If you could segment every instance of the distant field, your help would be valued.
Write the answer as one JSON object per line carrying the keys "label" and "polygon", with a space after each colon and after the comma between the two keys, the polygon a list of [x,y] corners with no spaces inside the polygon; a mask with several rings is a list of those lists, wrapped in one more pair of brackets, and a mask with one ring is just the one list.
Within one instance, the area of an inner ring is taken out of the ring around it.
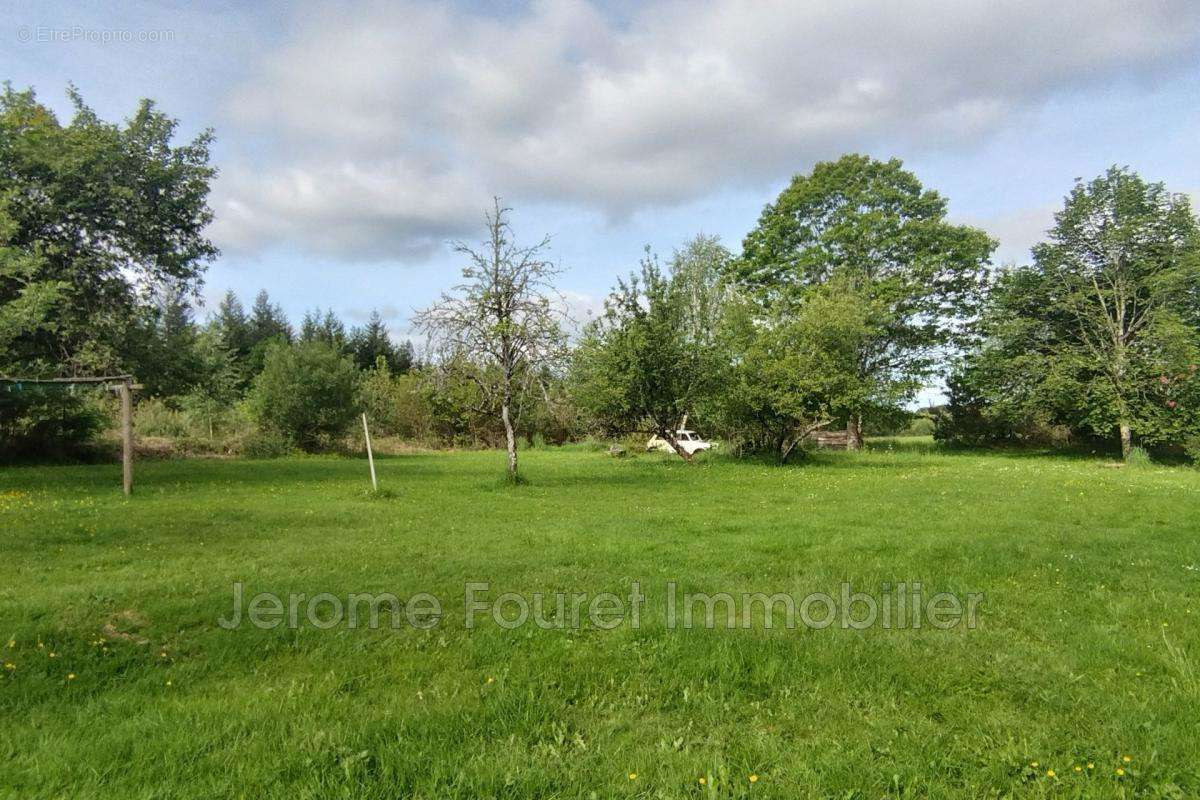
{"label": "distant field", "polygon": [[[0,797],[470,798],[581,797],[1197,797],[1200,788],[1200,470],[1160,468],[1114,469],[1099,461],[1020,455],[947,454],[899,440],[860,454],[829,453],[790,468],[716,459],[692,467],[658,454],[617,460],[581,447],[523,453],[528,486],[506,486],[500,453],[413,454],[379,459],[383,498],[368,497],[365,462],[337,459],[139,461],[135,497],[120,496],[118,467],[0,468],[0,627],[6,669],[0,681]],[[749,629],[667,629],[667,582],[687,592],[839,593],[843,581],[866,593],[917,580],[926,592],[985,593],[977,629],[766,629],[759,613]],[[443,600],[444,619],[433,629],[220,628],[239,580],[247,593],[429,593]],[[504,629],[484,614],[473,631],[464,627],[464,585],[488,581],[491,591],[628,593],[636,580],[646,597],[640,628]]]}

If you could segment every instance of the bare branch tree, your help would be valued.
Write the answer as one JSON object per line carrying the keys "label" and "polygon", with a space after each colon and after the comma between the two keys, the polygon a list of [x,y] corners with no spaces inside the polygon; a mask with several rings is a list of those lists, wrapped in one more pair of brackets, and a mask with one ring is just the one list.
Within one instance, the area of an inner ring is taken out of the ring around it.
{"label": "bare branch tree", "polygon": [[510,480],[518,477],[514,409],[517,400],[540,386],[546,375],[553,371],[565,357],[566,343],[562,325],[564,304],[553,284],[562,269],[543,257],[549,245],[549,236],[529,247],[516,244],[508,219],[511,211],[495,197],[493,209],[486,213],[488,239],[476,248],[457,242],[454,249],[468,260],[462,271],[463,281],[414,318],[417,327],[440,345],[439,349],[466,364],[472,378],[490,403],[498,404],[505,432]]}

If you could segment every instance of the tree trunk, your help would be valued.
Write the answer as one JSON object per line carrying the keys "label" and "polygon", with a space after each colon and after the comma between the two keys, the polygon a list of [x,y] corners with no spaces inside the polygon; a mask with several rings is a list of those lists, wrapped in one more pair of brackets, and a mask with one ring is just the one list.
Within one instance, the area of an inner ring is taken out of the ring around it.
{"label": "tree trunk", "polygon": [[1119,431],[1122,459],[1128,462],[1132,448],[1132,431],[1130,426],[1126,421],[1119,424]]}
{"label": "tree trunk", "polygon": [[508,458],[508,475],[510,480],[516,481],[518,472],[518,465],[515,435],[509,412],[509,399],[506,393],[501,410],[501,415],[505,430],[507,452]]}
{"label": "tree trunk", "polygon": [[692,454],[687,452],[679,443],[674,436],[663,434],[663,437],[680,457],[686,462],[691,463],[693,458]]}
{"label": "tree trunk", "polygon": [[847,444],[847,449],[852,450],[861,450],[863,446],[862,421],[862,417],[861,413],[855,413],[850,416],[846,430],[848,435]]}

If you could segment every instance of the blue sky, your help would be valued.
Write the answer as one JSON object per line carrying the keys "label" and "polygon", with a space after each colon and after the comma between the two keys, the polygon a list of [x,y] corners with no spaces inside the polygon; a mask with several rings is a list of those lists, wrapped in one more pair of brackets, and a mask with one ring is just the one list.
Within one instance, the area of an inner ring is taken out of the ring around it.
{"label": "blue sky", "polygon": [[568,269],[562,285],[580,311],[597,305],[618,274],[633,268],[647,243],[664,256],[694,233],[719,234],[735,251],[760,211],[794,174],[850,151],[900,157],[928,185],[948,196],[953,218],[984,227],[1001,241],[996,263],[1023,261],[1076,177],[1092,177],[1116,162],[1195,197],[1200,189],[1200,4],[1167,0],[1060,4],[914,0],[909,3],[728,1],[428,3],[4,3],[0,74],[65,113],[68,81],[107,119],[124,118],[144,95],[181,120],[184,136],[208,126],[216,130],[213,237],[224,253],[207,274],[208,299],[232,287],[246,300],[265,287],[295,320],[314,306],[329,307],[353,322],[378,307],[402,336],[410,313],[456,279],[458,265],[445,242],[478,237],[484,207],[495,193],[514,206],[518,237],[552,236],[554,256]]}

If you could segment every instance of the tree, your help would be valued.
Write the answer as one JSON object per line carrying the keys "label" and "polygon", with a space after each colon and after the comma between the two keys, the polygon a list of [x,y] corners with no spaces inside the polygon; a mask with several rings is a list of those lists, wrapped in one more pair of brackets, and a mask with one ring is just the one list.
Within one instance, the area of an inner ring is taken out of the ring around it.
{"label": "tree", "polygon": [[639,273],[631,274],[628,280],[621,280],[605,302],[605,313],[589,325],[576,352],[573,368],[573,382],[578,403],[609,432],[645,432],[662,438],[687,462],[693,458],[677,441],[676,433],[680,420],[709,395],[718,366],[713,347],[692,337],[692,297],[686,280],[675,281],[664,275],[648,248]]}
{"label": "tree", "polygon": [[199,369],[199,376],[193,388],[182,400],[183,410],[192,418],[207,428],[209,439],[213,438],[217,421],[227,413],[237,399],[243,382],[243,370],[216,330],[210,329],[201,332],[197,338],[196,353]]}
{"label": "tree", "polygon": [[65,282],[38,278],[45,265],[38,252],[11,246],[17,226],[5,209],[10,200],[0,197],[0,372],[18,371],[23,367],[38,374],[45,366],[34,363],[20,363],[13,345],[22,340],[28,341],[43,336],[52,336],[56,328],[53,312],[67,288]]}
{"label": "tree", "polygon": [[863,403],[863,385],[856,373],[857,358],[864,339],[872,335],[870,303],[836,281],[808,292],[800,299],[782,298],[767,309],[745,300],[730,303],[722,321],[719,343],[721,375],[712,401],[722,426],[741,446],[772,452],[784,464],[811,434],[836,420],[840,411]]}
{"label": "tree", "polygon": [[[6,85],[0,96],[0,192],[5,242],[20,258],[6,258],[0,285],[0,304],[4,316],[20,314],[28,321],[43,315],[42,323],[30,325],[9,341],[10,360],[35,373],[67,375],[129,369],[129,329],[136,319],[140,291],[166,285],[194,291],[217,250],[203,234],[213,215],[206,201],[214,171],[208,162],[212,133],[205,131],[188,143],[172,145],[178,122],[156,110],[152,101],[144,100],[122,126],[102,121],[71,87],[74,118],[65,126],[29,91],[17,91]],[[44,324],[44,313],[53,298],[54,324]]]}
{"label": "tree", "polygon": [[462,272],[463,280],[434,304],[415,316],[416,327],[441,343],[466,368],[487,399],[498,403],[505,436],[510,480],[518,479],[514,408],[519,395],[537,386],[544,370],[554,368],[563,358],[564,338],[560,321],[561,316],[550,299],[556,292],[553,283],[561,268],[542,257],[550,241],[547,236],[533,246],[519,246],[514,240],[508,217],[511,211],[494,198],[493,209],[485,215],[489,239],[476,249],[459,242],[454,249],[468,260]]}
{"label": "tree", "polygon": [[219,337],[224,347],[240,362],[245,363],[249,356],[251,345],[250,325],[242,303],[233,290],[227,290],[219,304],[215,315],[210,324]]}
{"label": "tree", "polygon": [[266,350],[270,343],[275,342],[291,343],[293,336],[292,330],[286,315],[280,306],[272,303],[265,288],[258,293],[247,321],[247,343],[248,347],[247,366],[249,376],[256,374],[262,369]]}
{"label": "tree", "polygon": [[1076,182],[1045,241],[1033,248],[1034,264],[1007,272],[996,281],[982,325],[983,342],[962,373],[987,400],[987,413],[994,419],[1018,420],[1040,417],[1114,439],[1127,459],[1136,439],[1148,444],[1180,444],[1200,426],[1200,411],[1194,405],[1200,349],[1200,227],[1185,196],[1168,192],[1162,183],[1148,183],[1131,170],[1114,167],[1090,182]]}
{"label": "tree", "polygon": [[307,312],[302,321],[299,339],[304,342],[318,341],[329,345],[344,355],[350,352],[350,343],[346,331],[344,323],[336,316],[331,307],[323,315],[319,307],[311,312]]}
{"label": "tree", "polygon": [[249,399],[250,414],[262,429],[287,437],[303,450],[317,450],[330,445],[338,437],[344,435],[358,413],[357,392],[359,372],[352,361],[325,342],[303,342],[291,345],[275,341],[268,346],[263,371],[255,377]]}
{"label": "tree", "polygon": [[859,155],[847,155],[835,162],[818,163],[809,175],[797,175],[775,202],[764,208],[756,228],[745,238],[742,257],[732,266],[731,275],[748,296],[764,307],[799,299],[814,289],[836,280],[867,304],[870,335],[860,337],[854,372],[861,385],[850,407],[837,410],[846,416],[853,445],[861,445],[863,416],[874,408],[891,409],[912,398],[934,372],[938,353],[952,343],[975,313],[994,242],[982,231],[946,222],[946,200],[934,191],[924,189],[918,179],[895,159],[884,162]]}
{"label": "tree", "polygon": [[198,333],[186,290],[168,285],[158,289],[147,302],[139,307],[136,323],[128,332],[130,340],[124,349],[128,354],[129,368],[144,386],[146,396],[169,398],[184,395],[200,378],[201,367],[196,349]]}
{"label": "tree", "polygon": [[686,241],[683,246],[674,253],[670,263],[670,276],[678,291],[682,293],[685,306],[685,328],[691,340],[710,344],[715,335],[731,293],[726,277],[733,259],[731,253],[721,243],[719,237],[700,234]]}
{"label": "tree", "polygon": [[355,360],[361,369],[372,369],[382,357],[390,371],[403,373],[408,370],[412,363],[411,344],[406,347],[398,347],[392,343],[387,327],[378,311],[373,310],[366,324],[352,330],[349,341],[349,345]]}

